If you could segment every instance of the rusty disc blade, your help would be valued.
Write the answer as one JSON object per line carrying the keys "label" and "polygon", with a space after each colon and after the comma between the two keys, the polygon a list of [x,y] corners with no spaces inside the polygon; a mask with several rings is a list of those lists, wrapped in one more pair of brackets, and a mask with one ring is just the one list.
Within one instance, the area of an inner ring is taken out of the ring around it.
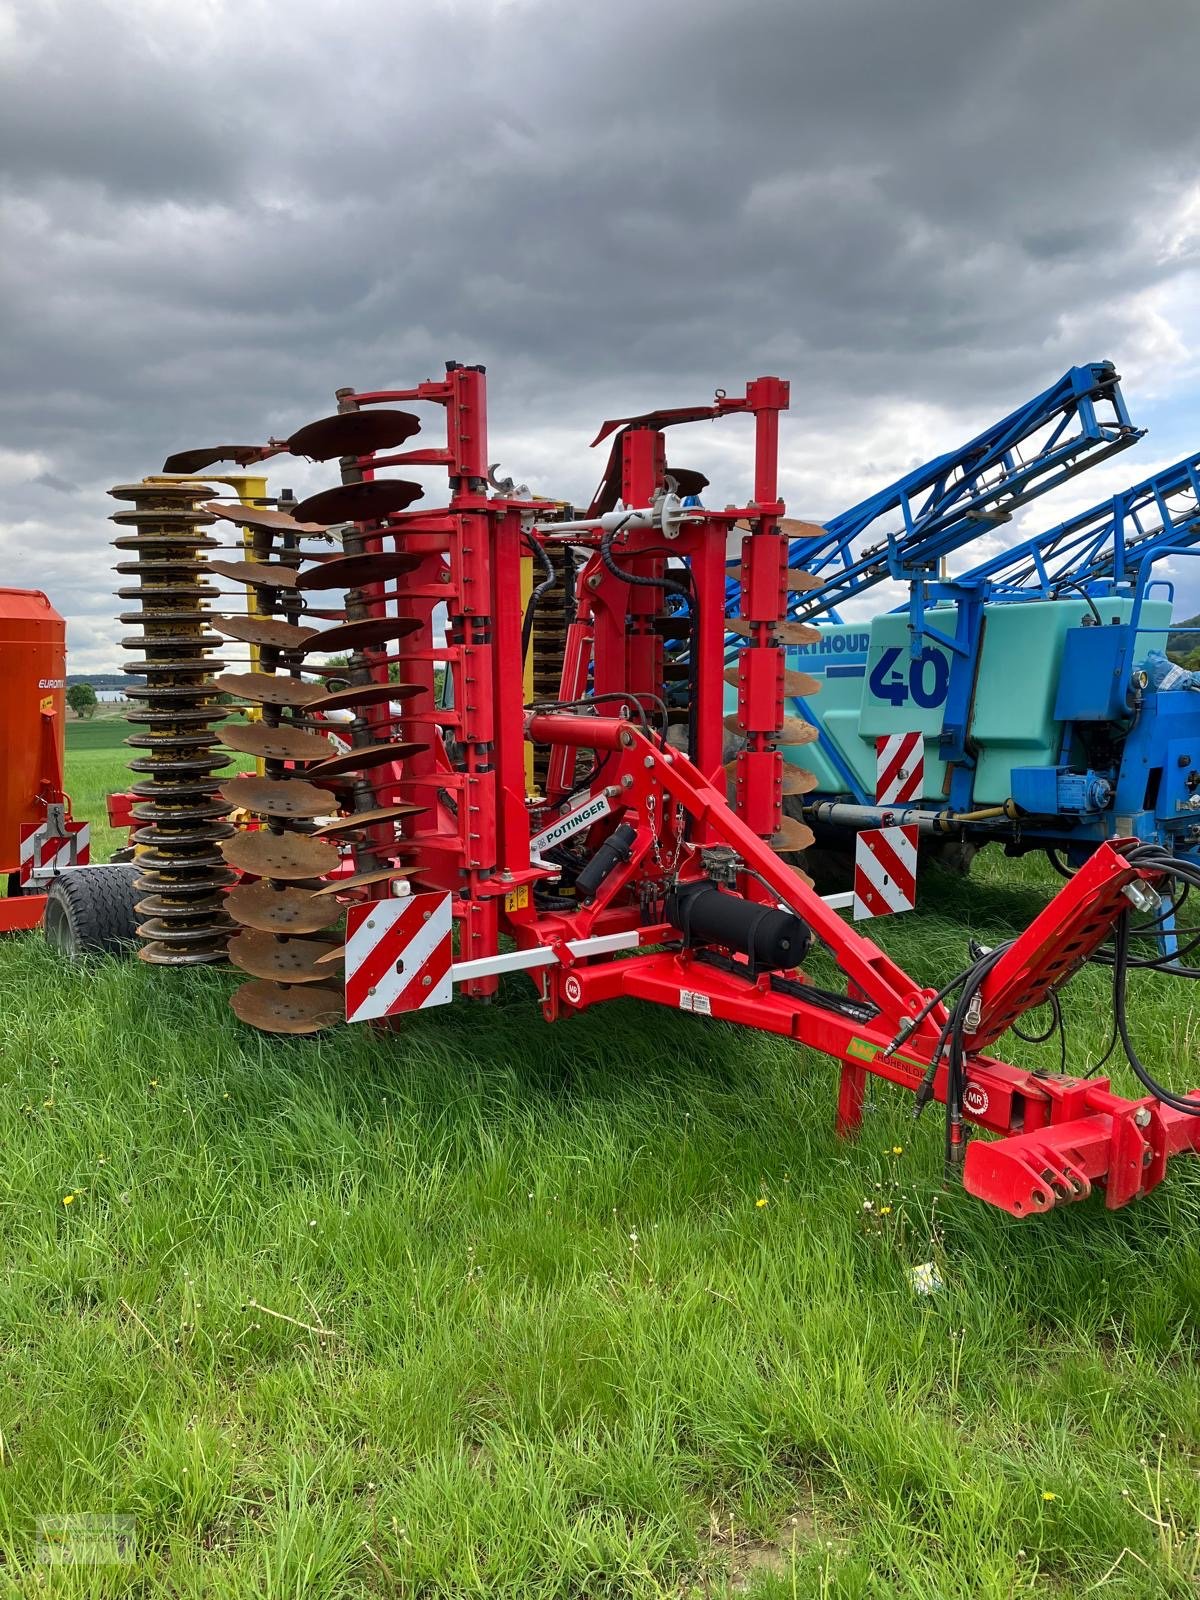
{"label": "rusty disc blade", "polygon": [[331,881],[315,892],[314,898],[321,900],[344,893],[375,885],[409,878],[418,872],[418,867],[413,867],[379,869],[360,873]]}
{"label": "rusty disc blade", "polygon": [[401,511],[423,496],[422,485],[403,479],[376,479],[334,486],[307,498],[296,507],[297,518],[311,519],[325,524],[373,521]]}
{"label": "rusty disc blade", "polygon": [[409,816],[428,812],[428,807],[411,803],[397,803],[347,815],[316,829],[313,836],[320,838],[339,838]]}
{"label": "rusty disc blade", "polygon": [[264,980],[256,979],[242,986],[230,998],[230,1006],[239,1020],[261,1031],[297,1035],[318,1032],[340,1021],[345,1013],[341,990],[322,985],[305,985],[290,987]]}
{"label": "rusty disc blade", "polygon": [[223,934],[219,941],[196,948],[182,948],[156,941],[145,944],[138,950],[138,959],[149,964],[178,967],[225,962],[225,940]]}
{"label": "rusty disc blade", "polygon": [[213,616],[210,620],[222,634],[248,644],[288,651],[308,648],[315,634],[314,630],[259,616],[249,615],[228,617]]}
{"label": "rusty disc blade", "polygon": [[819,738],[819,729],[801,718],[786,716],[780,728],[773,734],[773,743],[780,745],[803,745],[814,742]]}
{"label": "rusty disc blade", "polygon": [[[776,730],[767,730],[771,743],[785,745],[800,745],[813,742],[820,736],[817,728],[801,719],[794,717],[785,717],[780,727]],[[724,727],[731,732],[746,737],[746,731],[734,713],[723,718]]]}
{"label": "rusty disc blade", "polygon": [[240,465],[244,465],[261,458],[267,450],[266,446],[225,444],[211,447],[197,447],[176,452],[167,457],[162,468],[163,473],[198,474],[213,464],[231,461]]}
{"label": "rusty disc blade", "polygon": [[341,914],[341,908],[327,900],[316,898],[310,890],[274,888],[266,881],[240,885],[229,892],[225,899],[226,909],[238,924],[264,932],[284,934],[314,933],[329,927]]}
{"label": "rusty disc blade", "polygon": [[301,779],[273,779],[246,773],[221,784],[219,792],[229,805],[269,817],[305,819],[336,814],[338,803],[333,793]]}
{"label": "rusty disc blade", "polygon": [[785,815],[782,819],[780,828],[770,841],[771,847],[779,854],[790,854],[805,850],[814,843],[814,835],[811,829],[794,818]]}
{"label": "rusty disc blade", "polygon": [[339,857],[335,847],[321,840],[293,832],[276,834],[267,829],[244,830],[221,845],[221,852],[228,865],[255,876],[286,881],[321,877],[337,868]]}
{"label": "rusty disc blade", "polygon": [[326,524],[318,522],[303,522],[286,512],[274,508],[246,505],[239,503],[213,501],[206,504],[203,510],[213,515],[243,526],[270,531],[289,532],[300,536],[326,533]]}
{"label": "rusty disc blade", "polygon": [[304,938],[281,936],[250,929],[242,929],[229,941],[228,958],[234,966],[254,977],[294,984],[317,982],[328,976],[328,967],[317,967],[316,962],[325,955],[333,960],[343,949],[343,945]]}
{"label": "rusty disc blade", "polygon": [[814,879],[808,874],[797,864],[790,862],[785,862],[784,865],[809,888],[814,888]]}
{"label": "rusty disc blade", "polygon": [[[796,568],[785,568],[786,587],[790,592],[799,593],[809,592],[824,587],[824,580]],[[727,569],[727,575],[740,583],[742,579],[742,568],[739,564]]]}
{"label": "rusty disc blade", "polygon": [[211,571],[235,583],[265,588],[295,588],[297,584],[297,570],[281,563],[263,563],[251,561],[213,561],[208,564]]}
{"label": "rusty disc blade", "polygon": [[[790,646],[798,646],[818,642],[821,636],[819,629],[809,624],[789,621],[780,621],[772,624],[774,639],[779,643]],[[753,624],[741,618],[732,618],[727,620],[727,630],[743,638],[750,638]]]}
{"label": "rusty disc blade", "polygon": [[364,456],[377,451],[395,448],[419,432],[422,425],[418,417],[402,410],[386,408],[369,408],[331,415],[315,421],[294,432],[286,442],[290,453],[318,461],[324,461],[346,455]]}
{"label": "rusty disc blade", "polygon": [[419,565],[423,557],[395,552],[381,552],[340,557],[307,570],[298,578],[297,587],[306,590],[352,589],[369,584],[381,583],[412,571]]}
{"label": "rusty disc blade", "polygon": [[782,781],[782,795],[787,796],[799,796],[813,792],[818,786],[819,781],[816,774],[809,770],[785,764]]}
{"label": "rusty disc blade", "polygon": [[821,525],[798,519],[788,518],[781,518],[778,524],[783,535],[789,539],[801,538],[806,539],[818,539],[824,536],[826,529]]}
{"label": "rusty disc blade", "polygon": [[[806,673],[785,669],[782,678],[782,690],[785,697],[791,698],[808,696],[819,691],[821,686],[820,681]],[[726,682],[736,687],[739,683],[739,669],[735,666],[725,670],[724,677]]]}
{"label": "rusty disc blade", "polygon": [[339,754],[310,769],[308,775],[317,780],[327,776],[367,770],[386,763],[402,761],[413,755],[428,750],[428,744],[417,742],[395,742],[369,745]]}
{"label": "rusty disc blade", "polygon": [[309,762],[320,760],[328,756],[333,748],[325,737],[283,724],[273,727],[263,722],[226,725],[220,731],[220,741],[227,749],[264,759]]}
{"label": "rusty disc blade", "polygon": [[254,703],[294,707],[308,707],[324,697],[322,685],[309,683],[282,673],[249,672],[238,674],[223,674],[216,679],[215,686],[217,690]]}
{"label": "rusty disc blade", "polygon": [[306,642],[304,653],[353,651],[397,641],[421,630],[424,625],[419,619],[390,617],[368,618],[348,623],[320,632]]}
{"label": "rusty disc blade", "polygon": [[711,482],[702,472],[692,469],[669,466],[664,471],[675,480],[676,492],[681,496],[699,495]]}
{"label": "rusty disc blade", "polygon": [[372,682],[320,695],[317,699],[306,703],[315,711],[323,712],[384,704],[394,701],[401,702],[414,697],[424,692],[424,686],[415,684],[381,683]]}

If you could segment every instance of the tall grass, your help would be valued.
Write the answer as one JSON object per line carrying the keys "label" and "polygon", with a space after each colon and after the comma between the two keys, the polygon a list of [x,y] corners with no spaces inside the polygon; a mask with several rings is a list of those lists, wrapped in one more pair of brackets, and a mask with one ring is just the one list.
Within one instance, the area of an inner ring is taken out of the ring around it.
{"label": "tall grass", "polygon": [[[859,1141],[832,1135],[833,1063],[780,1041],[624,1002],[551,1028],[540,1025],[528,981],[513,978],[490,1008],[457,1003],[386,1036],[351,1028],[314,1041],[270,1041],[241,1029],[226,1007],[232,974],[159,972],[128,961],[66,970],[32,937],[0,946],[3,1273],[0,1277],[0,1568],[15,1591],[87,1596],[703,1596],[1194,1596],[1200,1568],[1196,1333],[1200,1172],[1178,1162],[1160,1191],[1118,1214],[1093,1201],[1020,1225],[940,1184],[937,1113],[913,1127],[907,1097],[878,1085]],[[1027,920],[1051,886],[997,864],[969,883],[929,876],[921,914],[879,926],[880,940],[924,982],[962,965],[967,933],[990,938]],[[137,1557],[127,1566],[39,1568],[33,1559],[35,1519],[64,1511],[133,1514]],[[1139,980],[1131,1014],[1148,1061],[1181,1088],[1197,1053],[1190,997],[1163,979]],[[1066,996],[1072,1066],[1082,1067],[1108,1043],[1103,977],[1087,972]],[[78,813],[121,780],[119,755],[71,752]],[[912,1292],[910,1267],[935,1259],[945,1288],[926,1298]],[[1055,1051],[1014,1045],[1020,1060],[1054,1067]]]}

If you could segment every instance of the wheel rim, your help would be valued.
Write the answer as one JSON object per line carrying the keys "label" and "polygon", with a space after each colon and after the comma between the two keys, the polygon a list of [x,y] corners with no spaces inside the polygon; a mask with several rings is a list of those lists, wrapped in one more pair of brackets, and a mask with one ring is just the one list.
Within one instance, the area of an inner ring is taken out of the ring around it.
{"label": "wheel rim", "polygon": [[62,955],[69,957],[74,955],[74,937],[70,922],[64,907],[56,898],[52,897],[48,900],[43,921],[44,933],[48,943]]}

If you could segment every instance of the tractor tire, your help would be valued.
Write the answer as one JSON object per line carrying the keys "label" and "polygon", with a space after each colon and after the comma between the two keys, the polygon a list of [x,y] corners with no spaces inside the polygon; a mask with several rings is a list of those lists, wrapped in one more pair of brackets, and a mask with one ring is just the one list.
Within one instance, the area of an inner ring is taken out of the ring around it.
{"label": "tractor tire", "polygon": [[134,887],[137,869],[127,864],[67,869],[49,885],[42,927],[46,942],[69,962],[77,962],[92,954],[127,955],[136,941],[137,918],[133,907],[140,894]]}

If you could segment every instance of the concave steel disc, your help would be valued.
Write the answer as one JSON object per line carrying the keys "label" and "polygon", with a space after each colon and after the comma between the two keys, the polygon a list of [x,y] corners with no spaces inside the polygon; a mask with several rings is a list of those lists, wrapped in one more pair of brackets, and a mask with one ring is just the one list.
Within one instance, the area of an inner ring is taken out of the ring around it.
{"label": "concave steel disc", "polygon": [[[785,698],[803,697],[819,692],[821,685],[817,679],[808,674],[785,669],[782,678],[782,690]],[[726,669],[723,676],[726,682],[736,687],[739,683],[739,668],[735,666]]]}
{"label": "concave steel disc", "polygon": [[[787,621],[780,621],[771,624],[773,637],[776,642],[789,646],[798,646],[819,642],[821,635],[820,630],[810,624]],[[751,638],[754,623],[738,618],[731,618],[726,621],[726,630],[744,638]]]}
{"label": "concave steel disc", "polygon": [[314,898],[321,900],[343,893],[388,882],[397,881],[411,877],[420,870],[417,866],[403,868],[393,868],[379,869],[360,873],[331,881],[315,892]]}
{"label": "concave steel disc", "polygon": [[322,462],[345,455],[363,456],[382,450],[393,449],[418,433],[422,427],[418,417],[402,410],[383,408],[369,408],[327,416],[304,426],[287,439],[289,453]]}
{"label": "concave steel disc", "polygon": [[425,686],[416,684],[380,683],[371,682],[324,694],[306,703],[313,710],[323,712],[399,702],[412,698],[424,692]]}
{"label": "concave steel disc", "polygon": [[[818,781],[816,774],[810,771],[784,764],[781,781],[781,795],[786,796],[796,796],[810,793],[817,787]],[[729,761],[723,769],[730,780],[736,780],[737,772],[737,761]]]}
{"label": "concave steel disc", "polygon": [[[811,592],[824,586],[824,580],[795,568],[785,568],[785,580],[787,590],[796,593]],[[742,568],[740,564],[727,569],[727,576],[740,583],[742,579]]]}
{"label": "concave steel disc", "polygon": [[231,840],[218,850],[206,849],[202,846],[187,854],[167,854],[151,846],[139,850],[135,857],[135,866],[140,870],[154,872],[168,880],[178,875],[225,870],[223,850]]}
{"label": "concave steel disc", "polygon": [[780,827],[770,841],[771,848],[780,854],[789,854],[807,849],[813,844],[815,835],[811,829],[795,819],[785,815],[782,819]]}
{"label": "concave steel disc", "polygon": [[787,796],[797,796],[807,794],[816,789],[819,781],[816,774],[809,770],[785,765],[782,780],[782,795]]}
{"label": "concave steel disc", "polygon": [[[801,719],[789,716],[784,718],[781,726],[776,730],[765,730],[771,743],[779,745],[804,745],[815,741],[819,736],[817,728]],[[737,716],[730,714],[723,719],[725,728],[734,733],[746,737],[746,730],[740,723]]]}
{"label": "concave steel disc", "polygon": [[267,564],[248,561],[213,561],[208,564],[212,572],[235,583],[263,588],[288,589],[297,587],[297,573],[295,568],[279,563]]}
{"label": "concave steel disc", "polygon": [[335,923],[341,915],[341,908],[334,902],[318,898],[309,890],[276,888],[264,881],[239,885],[226,896],[226,909],[238,924],[264,932],[284,934],[316,933]]}
{"label": "concave steel disc", "polygon": [[166,776],[181,776],[192,773],[199,779],[207,778],[214,771],[230,764],[229,758],[214,751],[205,755],[195,755],[184,758],[174,759],[158,755],[142,758],[129,762],[129,770],[150,775],[160,773]]}
{"label": "concave steel disc", "polygon": [[294,984],[302,984],[320,981],[329,977],[328,967],[316,964],[321,957],[328,956],[333,960],[343,949],[342,945],[304,938],[280,936],[244,928],[228,944],[228,958],[234,966],[254,977]]}
{"label": "concave steel disc", "polygon": [[192,944],[201,939],[213,941],[226,938],[235,925],[230,918],[223,915],[206,919],[201,917],[186,921],[177,921],[169,917],[156,917],[138,925],[137,932],[139,938],[170,944]]}
{"label": "concave steel disc", "polygon": [[288,651],[312,648],[311,643],[315,630],[255,615],[229,617],[213,616],[210,621],[226,636],[248,644]]}
{"label": "concave steel disc", "polygon": [[225,961],[225,937],[223,933],[218,943],[198,948],[180,948],[157,941],[145,944],[138,950],[138,959],[149,964],[177,967],[221,963]]}
{"label": "concave steel disc", "polygon": [[172,848],[182,846],[190,848],[219,842],[232,836],[235,831],[233,825],[225,822],[190,825],[185,822],[167,823],[157,821],[135,831],[130,839],[133,844],[153,847],[157,845]]}
{"label": "concave steel disc", "polygon": [[264,722],[228,725],[219,731],[221,743],[230,750],[264,759],[304,762],[319,761],[328,756],[332,748],[327,738],[283,724],[274,727]]}
{"label": "concave steel disc", "polygon": [[145,733],[128,736],[123,740],[123,744],[136,749],[160,750],[165,749],[177,750],[210,748],[217,742],[217,734],[214,728],[197,733],[185,733],[175,730]]}
{"label": "concave steel disc", "polygon": [[308,776],[318,780],[326,776],[369,770],[382,764],[402,761],[413,755],[430,749],[428,744],[416,742],[409,743],[398,742],[369,745],[339,754],[309,769]]}
{"label": "concave steel disc", "polygon": [[[177,551],[189,558],[198,549],[218,548],[218,541],[201,531],[200,526],[193,529],[182,528],[176,532],[146,533],[128,534],[112,540],[110,545],[118,550],[143,551],[160,558],[171,551]],[[209,519],[203,518],[200,523],[207,527]]]}
{"label": "concave steel disc", "polygon": [[201,780],[175,780],[155,782],[143,781],[133,785],[129,791],[137,798],[155,802],[206,800],[218,793],[220,780],[214,777]]}
{"label": "concave steel disc", "polygon": [[667,466],[664,473],[675,480],[676,492],[683,497],[700,494],[709,485],[710,480],[699,470]]}
{"label": "concave steel disc", "polygon": [[228,804],[263,816],[302,819],[333,815],[338,810],[338,802],[332,792],[300,779],[274,779],[247,774],[225,781],[218,790]]}
{"label": "concave steel disc", "polygon": [[[159,895],[166,899],[175,900],[187,898],[202,899],[238,883],[238,876],[223,866],[189,877],[178,874],[167,875],[156,871],[147,871],[134,880],[134,887],[137,891]],[[139,859],[135,864],[140,870],[141,864]]]}
{"label": "concave steel disc", "polygon": [[367,481],[334,486],[307,498],[297,506],[295,516],[325,524],[344,522],[368,522],[399,512],[423,496],[423,488],[417,483],[400,479],[375,479]]}
{"label": "concave steel disc", "polygon": [[308,639],[304,647],[304,654],[351,651],[399,640],[419,631],[425,626],[419,619],[390,617],[385,616],[363,619],[325,630]]}
{"label": "concave steel disc", "polygon": [[814,523],[792,518],[780,518],[778,525],[782,533],[788,540],[797,538],[810,539],[821,538],[825,533],[824,526]]}
{"label": "concave steel disc", "polygon": [[[142,602],[144,610],[129,617],[119,617],[118,620],[136,622],[150,614],[144,609],[149,602],[153,607],[155,616],[178,617],[204,615],[198,602],[213,598],[220,593],[216,586],[197,579],[188,579],[181,576],[169,582],[143,582],[138,585],[119,588],[115,593],[121,600],[136,600]],[[172,611],[161,602],[177,601],[197,603],[187,611]]]}
{"label": "concave steel disc", "polygon": [[[214,464],[231,461],[239,465],[246,465],[262,458],[269,451],[267,446],[226,444],[210,447],[195,447],[173,453],[167,457],[162,469],[164,473],[197,474]],[[211,493],[211,485],[206,484],[203,491]]]}
{"label": "concave steel disc", "polygon": [[[173,701],[186,701],[186,708],[199,709],[194,705],[197,700],[216,699],[218,691],[209,680],[199,685],[187,683],[177,685],[159,683],[139,685],[134,683],[126,686],[124,693],[127,699],[145,700],[162,705],[169,709]],[[134,675],[140,671],[140,665],[128,664],[122,670]],[[224,708],[214,704],[213,710],[216,715],[224,715]],[[205,662],[204,671],[211,671],[213,663]]]}
{"label": "concave steel disc", "polygon": [[322,685],[309,683],[282,673],[249,672],[234,674],[223,674],[215,680],[215,689],[255,703],[294,707],[306,707],[328,699]]}
{"label": "concave steel disc", "polygon": [[255,980],[244,985],[231,996],[230,1005],[239,1020],[261,1031],[298,1035],[315,1033],[340,1021],[344,1013],[343,995],[340,990],[321,985],[289,987],[263,980]]}
{"label": "concave steel disc", "polygon": [[134,910],[137,915],[148,918],[170,916],[182,911],[199,916],[212,913],[225,912],[225,897],[219,894],[183,899],[166,894],[157,894],[135,902]]}
{"label": "concave steel disc", "polygon": [[423,557],[396,552],[381,552],[377,554],[364,554],[341,557],[314,567],[299,576],[296,586],[302,590],[354,589],[365,585],[384,582],[412,571],[419,565]]}
{"label": "concave steel disc", "polygon": [[397,803],[350,814],[336,819],[315,830],[314,837],[323,838],[339,838],[382,825],[388,822],[427,812],[428,807],[410,803]]}
{"label": "concave steel disc", "polygon": [[188,579],[199,576],[208,570],[208,561],[183,557],[164,556],[133,561],[125,561],[115,564],[112,570],[121,575],[132,575],[147,574],[152,580],[158,577]]}
{"label": "concave steel disc", "polygon": [[[139,674],[151,677],[190,679],[210,674],[220,663],[208,658],[173,658],[165,662],[143,661],[125,664],[121,670],[132,675]],[[192,697],[196,698],[196,688],[202,693],[210,692],[202,682],[194,688]],[[174,687],[168,682],[164,687]]]}
{"label": "concave steel disc", "polygon": [[174,706],[169,702],[164,706],[151,706],[146,710],[125,710],[125,722],[149,723],[150,728],[199,728],[211,722],[223,722],[227,714],[227,706]]}
{"label": "concave steel disc", "polygon": [[285,880],[320,877],[336,869],[339,859],[336,848],[322,840],[291,832],[276,834],[267,829],[245,830],[221,845],[221,853],[229,866],[258,877]]}
{"label": "concave steel disc", "polygon": [[207,803],[192,803],[170,806],[159,804],[134,805],[131,809],[131,818],[140,823],[163,823],[169,826],[175,823],[182,822],[214,820],[224,818],[229,812],[229,805],[221,799]]}
{"label": "concave steel disc", "polygon": [[319,522],[302,522],[286,512],[271,508],[213,501],[206,504],[203,509],[212,515],[240,525],[267,531],[289,532],[299,536],[322,534],[326,532],[326,524]]}

